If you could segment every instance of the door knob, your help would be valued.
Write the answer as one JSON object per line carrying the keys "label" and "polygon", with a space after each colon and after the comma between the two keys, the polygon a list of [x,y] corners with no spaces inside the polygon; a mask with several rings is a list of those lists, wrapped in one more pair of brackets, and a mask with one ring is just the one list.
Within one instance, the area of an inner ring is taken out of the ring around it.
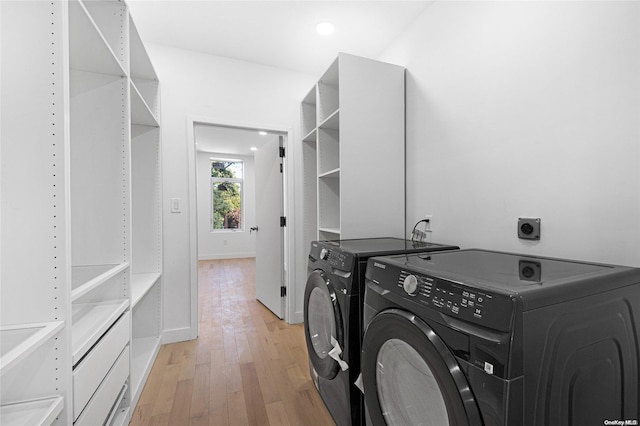
{"label": "door knob", "polygon": [[250,234],[254,231],[258,232],[256,231],[258,231],[258,227],[257,226],[255,227],[251,227],[250,230]]}

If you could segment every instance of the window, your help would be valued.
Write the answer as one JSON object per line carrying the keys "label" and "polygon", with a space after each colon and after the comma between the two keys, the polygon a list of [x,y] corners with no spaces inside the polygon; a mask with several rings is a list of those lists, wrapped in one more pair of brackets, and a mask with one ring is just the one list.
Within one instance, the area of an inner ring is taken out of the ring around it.
{"label": "window", "polygon": [[211,231],[227,230],[243,230],[242,200],[242,195],[244,171],[243,162],[239,160],[219,159],[211,158],[211,165],[212,210]]}

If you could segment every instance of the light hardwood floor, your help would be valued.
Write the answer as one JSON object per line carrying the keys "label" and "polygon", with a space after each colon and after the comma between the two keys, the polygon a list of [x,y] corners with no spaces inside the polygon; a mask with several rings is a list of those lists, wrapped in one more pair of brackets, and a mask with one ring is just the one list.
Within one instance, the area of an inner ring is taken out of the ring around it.
{"label": "light hardwood floor", "polygon": [[203,261],[199,262],[199,302],[200,326],[198,339],[162,346],[138,403],[132,415],[131,426],[154,425],[182,426],[191,425],[269,425],[273,426],[334,425],[333,421],[309,377],[307,353],[303,325],[290,325],[279,319],[255,299],[255,259],[232,259],[227,260]]}

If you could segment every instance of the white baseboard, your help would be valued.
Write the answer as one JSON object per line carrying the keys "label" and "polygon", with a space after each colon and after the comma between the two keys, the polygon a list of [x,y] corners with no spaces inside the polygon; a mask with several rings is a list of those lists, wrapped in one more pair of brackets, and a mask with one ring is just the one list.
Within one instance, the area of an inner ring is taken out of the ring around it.
{"label": "white baseboard", "polygon": [[294,324],[304,323],[304,315],[303,311],[296,311],[298,312],[294,312],[292,319],[291,317],[289,323]]}
{"label": "white baseboard", "polygon": [[250,252],[246,253],[232,253],[210,254],[199,254],[198,259],[201,260],[215,260],[222,259],[245,258],[250,258],[256,256],[256,252]]}
{"label": "white baseboard", "polygon": [[184,328],[180,328],[168,330],[164,330],[162,333],[162,344],[166,344],[179,342],[191,340],[197,338],[197,330],[190,327],[186,327]]}

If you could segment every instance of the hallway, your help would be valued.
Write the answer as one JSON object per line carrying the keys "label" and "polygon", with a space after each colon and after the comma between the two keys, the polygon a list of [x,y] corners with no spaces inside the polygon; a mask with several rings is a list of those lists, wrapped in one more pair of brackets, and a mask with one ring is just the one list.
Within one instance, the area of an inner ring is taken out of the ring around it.
{"label": "hallway", "polygon": [[332,425],[332,421],[309,377],[305,338],[302,324],[290,325],[276,317],[255,299],[255,259],[248,259],[199,261],[199,296],[200,332],[199,339],[162,346],[131,420],[131,426],[156,425],[182,426],[187,425],[269,425],[273,426]]}

